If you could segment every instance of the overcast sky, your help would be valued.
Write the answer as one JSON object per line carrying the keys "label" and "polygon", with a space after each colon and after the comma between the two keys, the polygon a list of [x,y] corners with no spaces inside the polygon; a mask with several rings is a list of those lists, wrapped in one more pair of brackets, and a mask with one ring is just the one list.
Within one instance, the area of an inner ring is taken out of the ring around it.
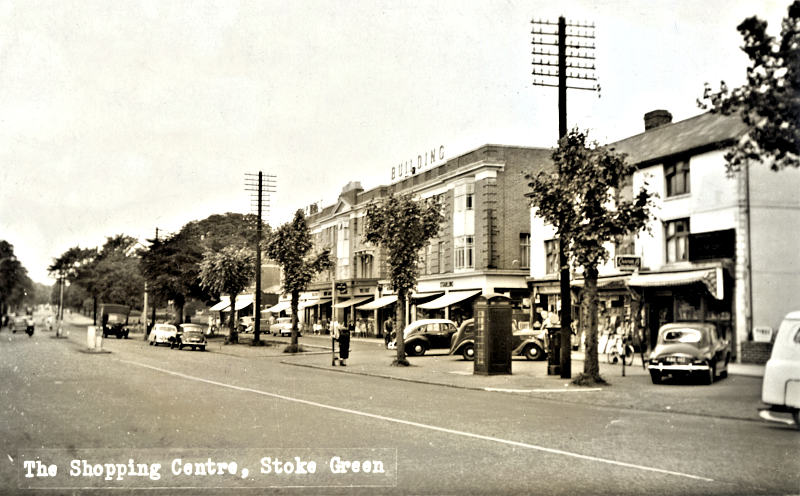
{"label": "overcast sky", "polygon": [[568,125],[591,130],[591,136],[604,143],[642,132],[644,112],[664,107],[679,121],[700,113],[695,104],[705,82],[743,82],[746,63],[736,25],[750,14],[765,18],[776,31],[790,1],[705,0],[659,1],[365,1],[86,1],[0,2],[0,238],[10,242],[34,281],[51,284],[45,267],[71,246],[101,246],[107,236],[123,233],[145,240],[159,230],[176,231],[187,222],[223,212],[248,212],[250,203],[244,184],[245,174],[260,171],[278,176],[270,221],[274,225],[287,221],[295,210],[313,202],[332,203],[347,181],[358,180],[367,188],[391,182],[391,166],[443,145],[446,160],[488,143],[553,147],[557,136],[557,89],[532,86],[531,18],[569,19],[596,23],[597,64],[602,93],[570,91]]}

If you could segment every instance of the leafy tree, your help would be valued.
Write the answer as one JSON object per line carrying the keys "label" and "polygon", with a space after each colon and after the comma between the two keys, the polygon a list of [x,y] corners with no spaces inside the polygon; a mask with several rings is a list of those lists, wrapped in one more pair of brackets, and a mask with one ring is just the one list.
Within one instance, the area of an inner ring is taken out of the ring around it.
{"label": "leafy tree", "polygon": [[[98,251],[96,248],[90,248],[84,249],[77,246],[68,249],[63,254],[56,258],[52,264],[48,267],[48,271],[52,276],[56,277],[62,287],[68,282],[71,284],[82,278],[81,284],[88,292],[93,280],[87,267],[91,265],[94,261]],[[59,302],[60,304],[58,318],[63,318],[64,303],[60,298],[60,289],[59,291]],[[95,312],[95,322],[96,320],[96,310]]]}
{"label": "leafy tree", "polygon": [[[597,289],[598,267],[610,258],[606,245],[623,236],[641,231],[651,217],[652,194],[642,188],[629,200],[621,193],[636,167],[626,163],[624,154],[615,153],[612,149],[587,142],[587,134],[574,130],[561,139],[552,156],[555,166],[554,171],[543,171],[534,176],[527,176],[531,190],[529,197],[537,215],[556,228],[561,242],[565,244],[566,252],[573,263],[583,268],[585,286],[582,307],[581,325],[586,334],[586,356],[583,373],[575,379],[575,383],[604,382],[599,374],[597,339]],[[561,346],[569,346],[567,339]]]}
{"label": "leafy tree", "polygon": [[135,246],[138,242],[136,238],[121,234],[112,237],[108,237],[92,267],[93,286],[101,301],[124,304],[133,307],[138,307],[142,301],[144,282],[140,269],[138,255],[135,250]]}
{"label": "leafy tree", "polygon": [[304,291],[315,275],[330,268],[333,264],[328,249],[316,254],[310,253],[313,246],[305,216],[302,210],[297,210],[292,220],[284,224],[268,235],[265,250],[267,257],[278,263],[282,269],[283,281],[283,291],[291,295],[291,316],[292,322],[291,343],[285,351],[293,353],[299,351],[297,333],[297,315],[300,292]]}
{"label": "leafy tree", "polygon": [[232,246],[228,246],[217,252],[208,251],[200,263],[200,284],[205,288],[218,293],[224,292],[230,295],[231,301],[230,324],[230,331],[225,343],[238,343],[238,335],[235,322],[235,303],[237,295],[247,288],[255,274],[255,258],[253,252],[246,248],[239,248]]}
{"label": "leafy tree", "polygon": [[420,253],[432,238],[436,237],[440,229],[440,225],[444,218],[441,207],[434,199],[416,200],[407,195],[393,195],[368,205],[366,212],[365,235],[366,241],[381,246],[387,256],[393,288],[398,296],[395,315],[395,329],[397,329],[397,355],[392,365],[410,365],[405,356],[403,331],[405,327],[405,309],[409,293],[416,285],[418,276]]}
{"label": "leafy tree", "polygon": [[767,34],[767,22],[754,16],[745,19],[737,28],[744,38],[743,50],[751,60],[747,72],[747,83],[731,90],[723,80],[716,92],[706,83],[703,96],[698,102],[699,107],[728,115],[737,113],[750,130],[726,155],[728,173],[735,173],[748,161],[761,162],[768,159],[772,170],[777,171],[787,167],[800,167],[800,0],[793,0],[783,21],[779,40]]}
{"label": "leafy tree", "polygon": [[17,306],[23,303],[27,296],[33,296],[33,283],[27,275],[27,271],[23,266],[14,253],[13,245],[4,240],[0,240],[0,316],[5,315],[11,306]]}

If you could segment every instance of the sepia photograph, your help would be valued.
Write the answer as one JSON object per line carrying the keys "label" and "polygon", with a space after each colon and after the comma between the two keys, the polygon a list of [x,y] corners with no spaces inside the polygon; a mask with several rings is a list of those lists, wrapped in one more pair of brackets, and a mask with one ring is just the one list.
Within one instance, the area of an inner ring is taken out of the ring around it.
{"label": "sepia photograph", "polygon": [[564,0],[389,1],[303,0],[6,0],[0,8],[0,495],[304,494],[323,495],[799,495],[800,480],[800,0]]}

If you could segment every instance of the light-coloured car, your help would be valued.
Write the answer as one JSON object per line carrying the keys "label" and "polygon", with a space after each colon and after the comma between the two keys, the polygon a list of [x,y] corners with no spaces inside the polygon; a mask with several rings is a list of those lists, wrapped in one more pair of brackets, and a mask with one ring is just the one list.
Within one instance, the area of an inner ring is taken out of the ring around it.
{"label": "light-coloured car", "polygon": [[773,415],[773,413],[791,414],[796,428],[800,430],[800,311],[795,311],[786,315],[779,328],[773,344],[770,358],[766,364],[762,387],[762,400],[768,407],[760,411],[761,418],[772,421],[787,422],[779,416]]}
{"label": "light-coloured car", "polygon": [[27,332],[31,336],[34,332],[35,323],[33,317],[29,315],[17,315],[10,318],[10,326],[13,334],[18,331],[23,332]]}
{"label": "light-coloured car", "polygon": [[176,342],[178,331],[176,326],[169,324],[155,324],[150,333],[149,340],[149,344],[153,346],[160,344],[166,344],[171,346]]}
{"label": "light-coloured car", "polygon": [[[271,334],[282,336],[290,336],[292,326],[290,317],[283,317],[277,319],[277,321],[270,326],[269,330]],[[298,330],[298,335],[300,335],[299,328]]]}
{"label": "light-coloured car", "polygon": [[205,351],[207,343],[205,336],[205,331],[206,327],[198,324],[186,323],[178,325],[178,333],[172,347],[181,350],[185,347],[190,347],[194,350],[198,349],[201,351]]}
{"label": "light-coloured car", "polygon": [[657,343],[649,358],[647,366],[654,384],[659,384],[665,376],[695,376],[708,385],[712,384],[717,377],[722,378],[727,377],[731,353],[728,339],[720,335],[715,324],[708,322],[679,322],[662,325],[658,332]]}

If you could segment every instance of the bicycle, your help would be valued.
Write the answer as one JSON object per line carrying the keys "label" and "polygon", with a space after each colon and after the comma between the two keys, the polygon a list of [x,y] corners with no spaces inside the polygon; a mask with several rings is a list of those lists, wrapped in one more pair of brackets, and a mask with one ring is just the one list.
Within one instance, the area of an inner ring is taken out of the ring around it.
{"label": "bicycle", "polygon": [[612,364],[616,364],[620,362],[624,365],[632,366],[635,352],[633,347],[629,342],[628,337],[618,334],[612,334],[606,346],[606,362]]}

